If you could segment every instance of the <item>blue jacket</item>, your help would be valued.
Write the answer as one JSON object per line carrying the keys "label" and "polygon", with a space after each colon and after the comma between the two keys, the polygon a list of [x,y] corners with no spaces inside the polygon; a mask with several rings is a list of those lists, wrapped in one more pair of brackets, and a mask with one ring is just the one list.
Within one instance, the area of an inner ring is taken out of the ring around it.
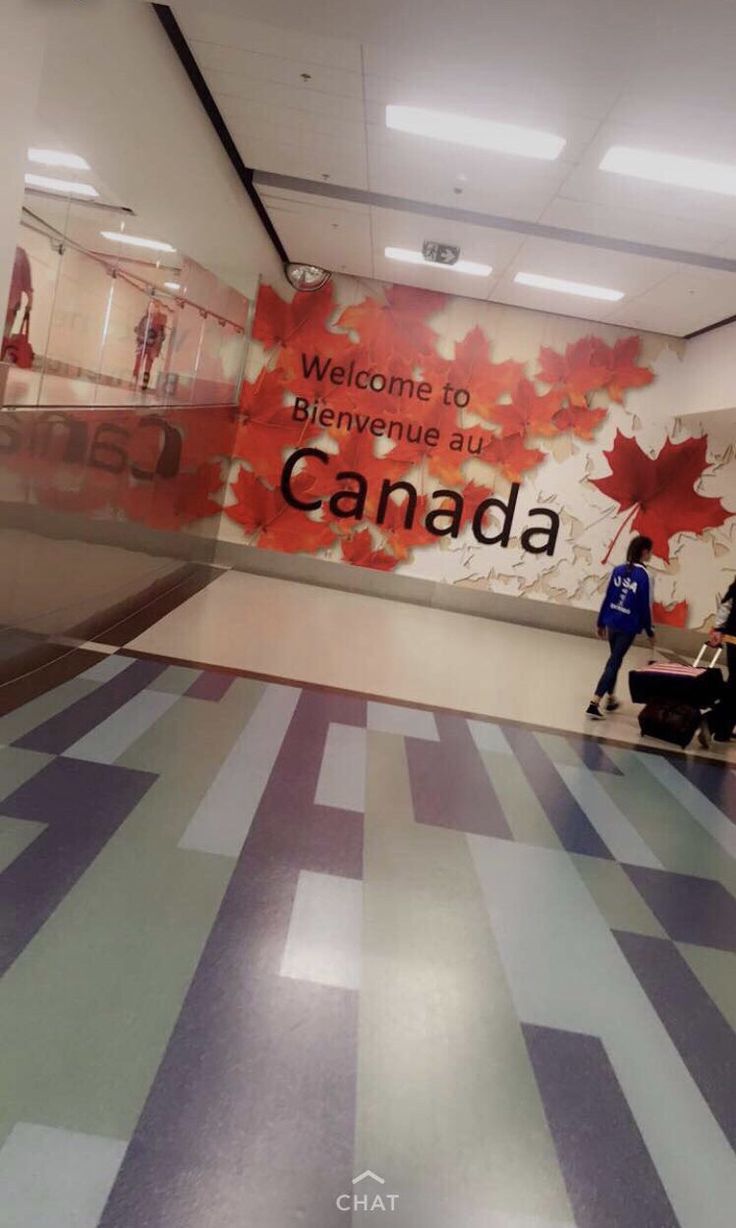
{"label": "blue jacket", "polygon": [[620,631],[635,635],[644,630],[649,636],[653,634],[649,577],[646,568],[641,564],[623,564],[613,569],[598,618],[598,625],[614,631]]}

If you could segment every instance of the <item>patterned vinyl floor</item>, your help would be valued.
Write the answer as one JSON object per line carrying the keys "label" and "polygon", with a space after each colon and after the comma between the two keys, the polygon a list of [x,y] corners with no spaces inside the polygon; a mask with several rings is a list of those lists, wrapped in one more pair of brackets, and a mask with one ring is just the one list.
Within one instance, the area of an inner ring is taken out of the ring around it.
{"label": "patterned vinyl floor", "polygon": [[736,774],[727,767],[534,730],[167,664],[118,652],[0,719],[0,1223],[6,1228],[324,1228],[381,1223],[411,1228],[734,1228],[736,1197]]}

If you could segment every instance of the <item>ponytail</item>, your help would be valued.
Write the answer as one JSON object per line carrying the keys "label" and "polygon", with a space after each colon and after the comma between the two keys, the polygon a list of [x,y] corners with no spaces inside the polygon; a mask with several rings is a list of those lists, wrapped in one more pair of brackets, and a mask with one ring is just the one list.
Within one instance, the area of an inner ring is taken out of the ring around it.
{"label": "ponytail", "polygon": [[644,553],[652,550],[653,546],[652,539],[644,535],[637,535],[630,542],[627,550],[626,561],[629,572],[633,571],[634,565],[640,564]]}

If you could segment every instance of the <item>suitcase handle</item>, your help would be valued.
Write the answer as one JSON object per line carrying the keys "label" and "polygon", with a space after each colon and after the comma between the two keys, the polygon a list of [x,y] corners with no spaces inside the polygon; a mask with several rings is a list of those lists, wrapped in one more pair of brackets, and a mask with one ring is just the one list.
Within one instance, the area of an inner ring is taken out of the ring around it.
{"label": "suitcase handle", "polygon": [[[701,648],[696,658],[693,663],[694,667],[699,667],[706,652],[710,645],[706,642]],[[722,653],[722,647],[713,648],[713,655],[710,664],[707,668],[714,668]]]}

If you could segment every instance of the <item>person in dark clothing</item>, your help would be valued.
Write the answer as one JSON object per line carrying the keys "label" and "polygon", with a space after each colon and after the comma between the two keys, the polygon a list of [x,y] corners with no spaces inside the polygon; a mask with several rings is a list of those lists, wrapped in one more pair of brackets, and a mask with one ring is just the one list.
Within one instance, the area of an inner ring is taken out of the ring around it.
{"label": "person in dark clothing", "polygon": [[145,391],[148,387],[153,363],[160,354],[166,337],[167,316],[161,303],[154,298],[149,309],[138,323],[135,330],[136,342],[136,355],[133,373],[133,381],[137,384],[143,366],[141,385]]}
{"label": "person in dark clothing", "polygon": [[736,638],[736,580],[734,580],[727,591],[717,610],[713,630],[710,637],[711,646],[720,647],[726,641],[728,672],[725,693],[715,706],[706,713],[699,734],[699,741],[707,749],[712,741],[722,744],[729,742],[736,726],[736,643],[729,642],[731,636]]}
{"label": "person in dark clothing", "polygon": [[606,711],[613,712],[620,706],[615,694],[615,687],[622,662],[637,635],[645,630],[651,643],[655,643],[652,620],[650,584],[645,564],[651,558],[652,540],[639,534],[629,544],[626,563],[614,568],[599,612],[597,630],[599,637],[608,639],[610,655],[585,714],[592,720],[602,720],[601,704],[607,695]]}
{"label": "person in dark clothing", "polygon": [[21,308],[23,294],[26,299],[26,312],[30,313],[33,302],[33,292],[31,266],[26,251],[21,247],[17,245],[13,266],[9,296],[6,311],[3,338],[9,337],[13,331],[17,315]]}

